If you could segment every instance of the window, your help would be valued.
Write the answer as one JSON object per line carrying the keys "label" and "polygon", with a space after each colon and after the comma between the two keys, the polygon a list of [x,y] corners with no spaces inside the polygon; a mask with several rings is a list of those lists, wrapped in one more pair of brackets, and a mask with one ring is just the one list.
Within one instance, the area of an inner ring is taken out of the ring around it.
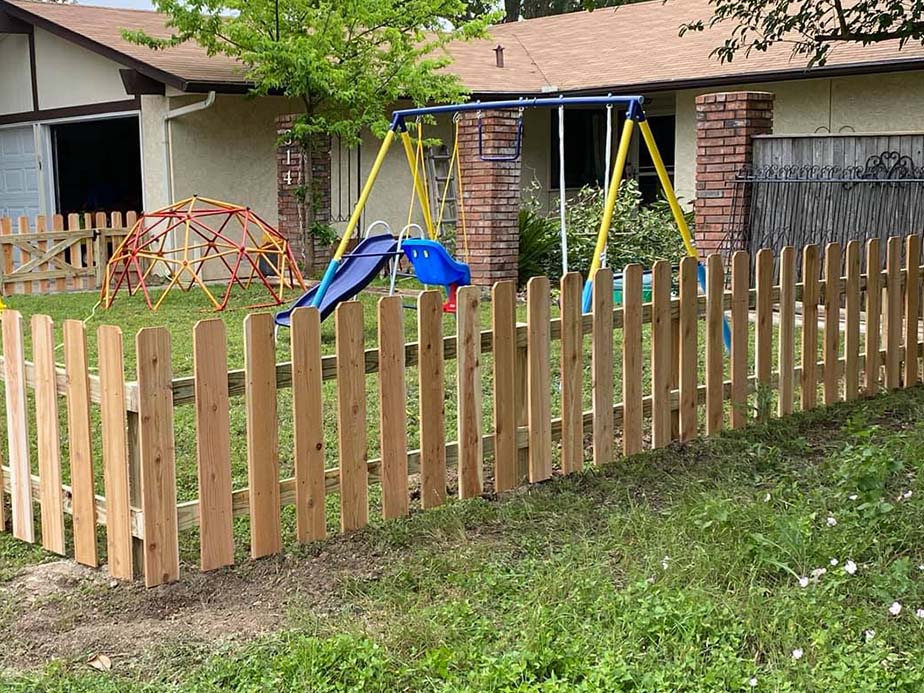
{"label": "window", "polygon": [[[670,115],[648,117],[649,124],[660,154],[672,182],[674,178],[675,150],[675,115]],[[644,142],[639,137],[637,176],[643,204],[649,204],[657,200],[662,194],[656,171]]]}
{"label": "window", "polygon": [[[564,113],[565,131],[565,187],[571,189],[587,186],[602,186],[606,174],[605,157],[606,110],[602,109],[566,109]],[[551,112],[551,135],[550,144],[551,154],[550,189],[559,190],[559,147],[558,110],[554,108]],[[622,120],[621,116],[614,113],[613,132],[618,132],[617,126]]]}

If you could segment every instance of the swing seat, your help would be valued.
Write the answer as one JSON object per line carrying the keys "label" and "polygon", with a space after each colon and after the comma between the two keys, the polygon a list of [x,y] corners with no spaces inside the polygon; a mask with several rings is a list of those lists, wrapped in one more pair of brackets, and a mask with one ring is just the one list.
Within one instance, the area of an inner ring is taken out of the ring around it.
{"label": "swing seat", "polygon": [[444,312],[454,313],[456,309],[456,294],[458,287],[471,284],[470,267],[466,264],[454,260],[439,242],[427,239],[407,239],[402,244],[402,250],[413,266],[417,280],[426,285],[435,285],[445,287],[447,292],[447,299],[443,306]]}

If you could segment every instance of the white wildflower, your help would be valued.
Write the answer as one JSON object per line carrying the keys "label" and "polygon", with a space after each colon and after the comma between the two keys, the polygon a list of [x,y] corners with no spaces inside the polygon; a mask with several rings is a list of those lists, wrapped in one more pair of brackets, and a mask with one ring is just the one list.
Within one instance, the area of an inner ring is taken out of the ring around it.
{"label": "white wildflower", "polygon": [[793,660],[799,660],[803,657],[804,653],[802,649],[801,648],[797,648],[792,651],[792,652],[791,656]]}
{"label": "white wildflower", "polygon": [[866,642],[868,642],[872,640],[875,636],[876,635],[876,631],[872,629],[869,629],[864,631],[864,638]]}
{"label": "white wildflower", "polygon": [[902,604],[896,601],[891,604],[888,610],[890,614],[894,616],[898,616],[902,610]]}
{"label": "white wildflower", "polygon": [[857,494],[852,494],[848,496],[849,500],[853,501],[857,500],[858,496]]}
{"label": "white wildflower", "polygon": [[800,576],[798,582],[799,586],[803,588],[807,587],[809,583],[809,578],[805,576]]}
{"label": "white wildflower", "polygon": [[924,619],[924,608],[918,608],[915,612],[915,614],[916,618],[920,619]]}
{"label": "white wildflower", "polygon": [[851,560],[847,560],[844,566],[844,570],[850,575],[854,575],[857,571],[857,564]]}
{"label": "white wildflower", "polygon": [[826,523],[828,527],[833,527],[837,525],[837,520],[832,516],[828,516],[826,520]]}
{"label": "white wildflower", "polygon": [[837,558],[834,558],[830,559],[830,564],[832,567],[836,567],[837,566],[839,562]]}
{"label": "white wildflower", "polygon": [[909,490],[902,494],[902,500],[906,500],[911,498],[913,494],[913,490]]}
{"label": "white wildflower", "polygon": [[764,501],[765,502],[770,502],[771,498],[771,494],[769,492],[765,494]]}
{"label": "white wildflower", "polygon": [[758,684],[758,681],[756,677],[751,677],[748,682],[749,686],[752,688],[756,688]]}
{"label": "white wildflower", "polygon": [[813,579],[817,580],[827,572],[826,568],[817,568],[812,571],[811,575]]}
{"label": "white wildflower", "polygon": [[669,566],[669,558],[668,556],[664,556],[661,562],[661,565],[663,570],[667,570]]}

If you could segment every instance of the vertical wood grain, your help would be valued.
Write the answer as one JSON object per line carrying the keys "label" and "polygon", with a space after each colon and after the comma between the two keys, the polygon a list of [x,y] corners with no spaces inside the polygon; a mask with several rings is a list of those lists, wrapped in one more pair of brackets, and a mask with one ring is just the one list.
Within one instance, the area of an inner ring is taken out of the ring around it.
{"label": "vertical wood grain", "polygon": [[614,340],[613,323],[613,272],[608,268],[600,268],[593,277],[592,328],[592,382],[593,434],[593,462],[598,466],[612,462],[613,458],[614,426],[614,399],[613,344]]}
{"label": "vertical wood grain", "polygon": [[919,235],[911,234],[906,237],[905,254],[906,273],[905,290],[905,321],[904,344],[905,348],[904,371],[904,387],[909,388],[917,384],[919,379],[917,348],[919,339],[920,319],[920,286],[919,265],[921,240]]}
{"label": "vertical wood grain", "polygon": [[423,291],[418,298],[418,348],[420,441],[421,453],[421,504],[424,509],[435,507],[445,502],[447,476],[445,450],[445,418],[442,322],[442,299],[437,291]]}
{"label": "vertical wood grain", "polygon": [[14,537],[30,543],[35,542],[31,486],[30,452],[22,318],[19,312],[7,308],[2,314],[2,325],[8,445],[11,487],[12,527]]}
{"label": "vertical wood grain", "polygon": [[528,340],[528,397],[530,482],[535,482],[548,479],[552,472],[551,445],[550,345],[550,290],[548,278],[543,277],[532,277],[527,286]]}
{"label": "vertical wood grain", "polygon": [[823,384],[824,404],[829,405],[840,400],[838,369],[840,325],[841,265],[841,246],[836,243],[828,243],[825,249],[824,335],[823,346],[824,371]]}
{"label": "vertical wood grain", "polygon": [[381,473],[382,507],[383,517],[387,519],[407,515],[409,502],[407,460],[407,389],[405,377],[404,321],[402,297],[396,295],[381,298],[378,305],[379,377],[380,446],[382,465]]}
{"label": "vertical wood grain", "polygon": [[857,397],[859,389],[859,354],[860,332],[860,244],[856,240],[847,242],[845,258],[846,281],[845,288],[845,334],[844,338],[845,366],[845,399],[849,401]]}
{"label": "vertical wood grain", "polygon": [[885,384],[887,389],[892,390],[900,387],[900,379],[902,328],[902,316],[903,300],[901,285],[901,237],[889,237],[887,245],[886,276],[886,345]]}
{"label": "vertical wood grain", "polygon": [[880,243],[878,238],[868,239],[866,246],[866,280],[865,303],[866,330],[865,335],[865,357],[864,390],[867,395],[873,395],[878,393],[881,380],[881,358],[880,353],[881,331],[881,301],[882,293]]}
{"label": "vertical wood grain", "polygon": [[651,340],[652,448],[658,448],[667,445],[671,439],[671,416],[670,393],[672,362],[671,309],[670,302],[671,277],[670,264],[665,261],[656,261],[652,270],[652,317]]}
{"label": "vertical wood grain", "polygon": [[[730,361],[731,389],[731,410],[730,419],[732,428],[740,428],[746,424],[749,386],[748,379],[750,266],[748,254],[744,251],[737,251],[732,255],[731,302],[731,338]],[[765,339],[766,326],[760,337]]]}
{"label": "vertical wood grain", "polygon": [[248,476],[251,546],[251,557],[257,558],[278,553],[282,549],[280,504],[276,375],[273,315],[267,313],[249,314],[244,321],[245,402],[246,414]]}
{"label": "vertical wood grain", "polygon": [[345,532],[360,529],[368,523],[367,424],[364,359],[363,316],[362,303],[351,301],[338,305],[335,314],[338,396],[338,442],[340,457],[341,529]]}
{"label": "vertical wood grain", "polygon": [[482,406],[480,366],[479,288],[472,286],[459,288],[457,296],[457,328],[458,332],[457,377],[459,464],[459,498],[476,497],[483,492]]}
{"label": "vertical wood grain", "polygon": [[493,413],[494,435],[494,476],[495,490],[500,493],[518,486],[517,464],[516,369],[516,285],[511,281],[494,283],[492,290],[492,320],[494,408]]}
{"label": "vertical wood grain", "polygon": [[322,398],[321,345],[320,313],[316,307],[303,307],[292,312],[290,330],[293,376],[293,386],[294,470],[296,482],[296,536],[299,544],[326,538],[325,493],[325,466],[323,406]]}
{"label": "vertical wood grain", "polygon": [[200,518],[200,567],[203,572],[234,564],[232,512],[232,477],[228,383],[227,342],[224,322],[220,319],[197,321],[193,331],[194,386],[195,392],[197,466],[198,478]]}
{"label": "vertical wood grain", "polygon": [[796,286],[795,249],[791,246],[787,246],[782,249],[780,257],[780,302],[779,325],[779,395],[778,414],[782,416],[792,413],[795,382],[794,364],[795,348],[795,304]]}
{"label": "vertical wood grain", "polygon": [[581,308],[583,283],[580,273],[570,272],[562,277],[560,285],[561,317],[561,341],[560,364],[562,415],[561,462],[563,474],[581,471],[583,467],[583,341]]}
{"label": "vertical wood grain", "polygon": [[724,271],[722,257],[716,253],[707,257],[706,328],[706,352],[705,356],[706,366],[706,434],[710,435],[720,431],[723,427],[724,411],[724,361],[723,326]]}
{"label": "vertical wood grain", "polygon": [[65,539],[59,429],[59,417],[56,385],[54,324],[49,316],[35,314],[31,319],[33,358],[35,374],[35,404],[36,432],[40,488],[42,545],[46,550],[63,555],[65,551]]}
{"label": "vertical wood grain", "polygon": [[803,250],[803,258],[802,279],[803,283],[802,304],[801,378],[801,410],[806,411],[814,408],[817,400],[816,368],[818,345],[818,296],[819,258],[817,245],[808,245]]}
{"label": "vertical wood grain", "polygon": [[638,263],[625,266],[623,277],[623,345],[622,368],[623,430],[623,454],[628,456],[642,451],[643,394],[642,389],[643,368],[642,353],[642,283],[643,269]]}

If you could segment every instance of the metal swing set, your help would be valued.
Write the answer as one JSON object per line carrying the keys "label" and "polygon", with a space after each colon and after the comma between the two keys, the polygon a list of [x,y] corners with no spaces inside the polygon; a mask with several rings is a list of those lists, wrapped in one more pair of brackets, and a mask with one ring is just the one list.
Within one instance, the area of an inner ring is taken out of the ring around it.
{"label": "metal swing set", "polygon": [[[445,286],[447,297],[444,310],[454,312],[455,289],[471,282],[468,264],[456,261],[438,240],[449,184],[447,178],[439,206],[437,223],[433,219],[426,177],[423,173],[423,151],[422,118],[452,113],[455,129],[455,138],[450,167],[450,177],[455,174],[465,255],[469,261],[468,240],[465,227],[461,159],[458,149],[459,118],[466,112],[482,113],[487,110],[516,111],[519,115],[512,152],[497,154],[485,154],[483,133],[479,117],[479,157],[485,161],[511,161],[521,157],[524,110],[534,108],[557,108],[559,127],[559,172],[560,182],[559,209],[561,228],[562,270],[568,272],[564,167],[564,109],[568,106],[605,106],[607,111],[606,167],[611,161],[612,111],[614,107],[625,108],[626,113],[611,174],[604,182],[605,203],[590,268],[583,292],[583,311],[589,312],[592,301],[593,277],[603,264],[621,181],[624,175],[634,130],[638,128],[656,170],[657,176],[688,255],[699,259],[685,218],[644,111],[642,96],[606,96],[525,98],[512,100],[444,105],[396,110],[343,234],[320,283],[309,291],[288,310],[277,315],[277,325],[287,326],[292,308],[309,305],[319,308],[323,318],[332,313],[338,301],[347,300],[363,289],[388,262],[392,262],[392,291],[399,256],[405,255],[413,266],[417,278],[422,284]],[[348,248],[389,151],[397,138],[401,141],[412,174],[413,186],[407,223],[398,236],[368,236],[350,253]],[[412,223],[415,197],[421,208],[424,228]],[[698,274],[700,287],[705,291],[705,267],[700,263]],[[416,124],[416,149],[410,132],[409,123]],[[417,230],[421,238],[409,238],[411,230]]]}

